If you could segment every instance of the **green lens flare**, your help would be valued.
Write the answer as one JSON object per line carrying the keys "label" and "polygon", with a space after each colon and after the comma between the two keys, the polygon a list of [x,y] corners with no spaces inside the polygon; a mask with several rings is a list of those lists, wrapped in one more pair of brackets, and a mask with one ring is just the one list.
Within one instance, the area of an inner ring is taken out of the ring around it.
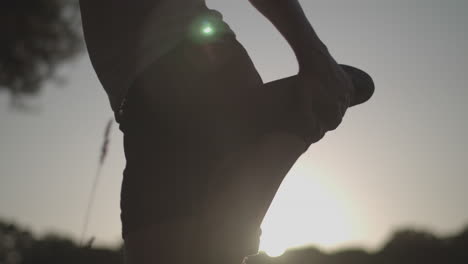
{"label": "green lens flare", "polygon": [[202,27],[202,32],[205,36],[209,36],[214,34],[215,30],[214,29],[211,25],[206,25]]}
{"label": "green lens flare", "polygon": [[202,16],[203,17],[198,17],[194,19],[190,26],[189,33],[191,38],[196,42],[205,44],[214,42],[218,40],[221,36],[223,32],[223,27],[221,23],[218,19],[212,17]]}
{"label": "green lens flare", "polygon": [[203,31],[205,34],[209,34],[213,32],[213,29],[210,27],[205,27],[203,30]]}

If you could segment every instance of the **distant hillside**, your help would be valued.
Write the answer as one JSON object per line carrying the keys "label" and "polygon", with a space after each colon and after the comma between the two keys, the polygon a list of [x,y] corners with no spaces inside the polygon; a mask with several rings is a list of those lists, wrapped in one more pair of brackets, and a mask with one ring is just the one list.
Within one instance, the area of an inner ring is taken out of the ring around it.
{"label": "distant hillside", "polygon": [[[315,248],[306,248],[287,251],[283,256],[276,258],[271,258],[264,254],[249,258],[248,264],[382,264],[463,264],[468,264],[468,226],[463,232],[451,237],[441,238],[437,237],[430,232],[412,229],[406,229],[395,232],[382,249],[374,253],[370,253],[360,249],[347,249],[331,254],[327,254]],[[32,233],[13,224],[0,221],[0,264],[7,264],[85,264],[123,264],[123,255],[121,249],[98,249],[86,247],[80,248],[73,240],[57,235],[49,235],[39,238],[35,237]]]}

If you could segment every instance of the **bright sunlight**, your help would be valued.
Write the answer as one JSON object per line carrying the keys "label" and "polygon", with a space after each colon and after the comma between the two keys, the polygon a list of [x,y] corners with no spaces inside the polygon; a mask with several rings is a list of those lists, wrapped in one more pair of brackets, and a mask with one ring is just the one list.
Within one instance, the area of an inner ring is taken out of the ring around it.
{"label": "bright sunlight", "polygon": [[322,247],[333,247],[340,243],[343,243],[351,237],[352,225],[349,220],[352,218],[349,214],[349,208],[345,205],[344,198],[338,192],[333,190],[333,186],[320,181],[319,177],[314,177],[320,173],[310,168],[310,164],[307,164],[299,160],[290,172],[280,188],[262,224],[262,233],[260,250],[265,252],[270,256],[274,257],[282,255],[287,248],[297,247],[312,244]]}

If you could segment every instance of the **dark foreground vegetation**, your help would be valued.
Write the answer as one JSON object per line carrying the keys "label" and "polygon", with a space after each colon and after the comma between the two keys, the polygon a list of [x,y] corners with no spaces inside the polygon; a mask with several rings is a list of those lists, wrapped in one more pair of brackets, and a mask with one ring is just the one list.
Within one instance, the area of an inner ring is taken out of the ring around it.
{"label": "dark foreground vegetation", "polygon": [[[250,258],[248,264],[386,264],[429,264],[438,263],[443,264],[468,263],[468,227],[457,235],[443,238],[437,237],[429,232],[411,229],[397,231],[379,251],[371,253],[361,249],[347,249],[328,254],[314,248],[306,248],[287,251],[283,256],[276,258],[271,258],[263,254]],[[123,264],[122,248],[110,249],[87,247],[79,247],[73,240],[57,235],[48,235],[38,238],[28,231],[13,224],[0,221],[0,264],[60,264],[58,263],[77,264]]]}

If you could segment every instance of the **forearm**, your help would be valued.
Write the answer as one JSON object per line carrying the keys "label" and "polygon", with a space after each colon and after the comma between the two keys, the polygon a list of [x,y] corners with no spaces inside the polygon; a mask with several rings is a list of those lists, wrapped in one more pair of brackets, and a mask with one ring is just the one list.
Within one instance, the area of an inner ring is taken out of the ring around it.
{"label": "forearm", "polygon": [[327,47],[322,42],[307,19],[298,0],[248,0],[251,4],[271,22],[287,41],[293,50],[297,58],[300,68],[305,67],[310,61],[310,57],[315,53],[328,53]]}

